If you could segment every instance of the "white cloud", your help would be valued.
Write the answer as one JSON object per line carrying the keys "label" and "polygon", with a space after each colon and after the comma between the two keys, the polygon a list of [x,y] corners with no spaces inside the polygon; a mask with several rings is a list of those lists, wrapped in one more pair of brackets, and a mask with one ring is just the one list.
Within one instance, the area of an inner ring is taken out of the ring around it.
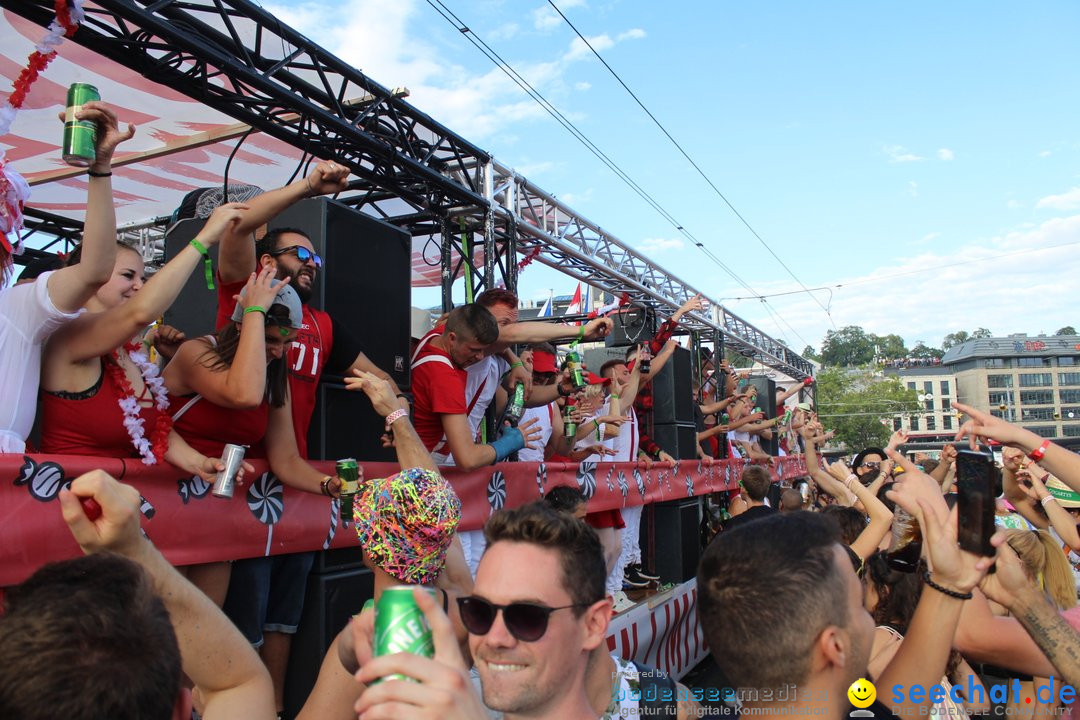
{"label": "white cloud", "polygon": [[684,241],[680,238],[647,238],[640,242],[637,247],[642,253],[657,253],[669,250],[676,250],[684,248]]}
{"label": "white cloud", "polygon": [[617,42],[621,42],[625,40],[634,39],[642,39],[646,37],[646,32],[640,28],[633,28],[618,35],[616,39]]}
{"label": "white cloud", "polygon": [[[379,0],[342,0],[336,4],[321,0],[306,0],[292,5],[282,0],[265,5],[266,9],[311,38],[386,87],[406,86],[410,91],[409,102],[472,141],[481,142],[499,133],[502,143],[508,144],[520,121],[548,118],[547,113],[495,66],[479,74],[456,62],[454,54],[416,34],[417,15],[427,6],[418,0],[398,0],[390,4]],[[573,87],[564,78],[569,65],[592,55],[576,36],[561,54],[552,46],[549,61],[525,63],[508,52],[502,53],[508,62],[535,87],[559,106],[559,100]],[[645,34],[631,29],[614,39],[605,34],[590,39],[598,49],[607,49],[624,39],[633,40]],[[505,39],[522,33],[518,23],[505,23],[484,36]],[[559,7],[563,9],[585,5],[583,0],[562,0]],[[580,113],[561,106],[563,113],[576,122],[582,118]],[[474,52],[464,41],[459,53]],[[537,16],[549,5],[534,10]]]}
{"label": "white cloud", "polygon": [[[563,23],[562,19],[549,4],[544,4],[534,9],[531,14],[533,21],[534,28],[538,31],[543,32],[549,31]],[[584,0],[560,0],[559,7],[564,11],[570,8],[581,6],[585,4]]]}
{"label": "white cloud", "polygon": [[919,196],[919,187],[917,181],[908,181],[907,192],[910,196],[914,198]]}
{"label": "white cloud", "polygon": [[922,237],[919,242],[922,244],[927,244],[932,242],[941,236],[941,233],[937,232],[930,232]]}
{"label": "white cloud", "polygon": [[937,155],[940,160],[945,161],[952,161],[955,157],[954,151],[950,149],[946,148],[942,148],[937,151]]}
{"label": "white cloud", "polygon": [[1060,210],[1073,210],[1080,209],[1080,187],[1075,187],[1067,192],[1060,195],[1052,195],[1042,198],[1037,202],[1035,207],[1038,209],[1046,208]]}
{"label": "white cloud", "polygon": [[586,203],[593,197],[593,189],[589,188],[580,193],[567,192],[558,196],[558,199],[570,206],[579,205]]}
{"label": "white cloud", "polygon": [[590,83],[582,81],[574,83],[574,89],[580,91],[586,91],[592,88]]}
{"label": "white cloud", "polygon": [[[909,348],[919,338],[937,347],[946,333],[985,326],[999,336],[1020,332],[1033,334],[1075,323],[1075,291],[1069,279],[1080,274],[1080,213],[1027,227],[1021,226],[996,237],[979,238],[958,246],[933,245],[924,251],[911,252],[858,278],[824,278],[807,284],[833,287],[830,309],[836,326],[856,325],[876,334],[897,333],[906,338]],[[771,306],[816,348],[832,325],[819,306],[804,294],[770,299]],[[776,326],[755,300],[731,304],[729,309],[769,332]],[[772,283],[753,283],[756,290],[764,294],[791,291],[791,283],[778,280]],[[822,303],[830,303],[827,294],[818,293]]]}
{"label": "white cloud", "polygon": [[516,23],[510,22],[502,25],[487,33],[485,39],[489,41],[503,41],[512,39],[517,36],[520,30],[520,26]]}
{"label": "white cloud", "polygon": [[924,158],[908,151],[905,147],[898,145],[887,145],[882,147],[882,152],[889,157],[889,163],[903,163],[920,161]]}
{"label": "white cloud", "polygon": [[527,178],[532,178],[554,168],[556,164],[550,161],[540,161],[533,163],[525,163],[514,167],[514,171]]}
{"label": "white cloud", "polygon": [[1048,150],[1044,150],[1039,153],[1039,157],[1040,157],[1044,158],[1052,156],[1052,152]]}

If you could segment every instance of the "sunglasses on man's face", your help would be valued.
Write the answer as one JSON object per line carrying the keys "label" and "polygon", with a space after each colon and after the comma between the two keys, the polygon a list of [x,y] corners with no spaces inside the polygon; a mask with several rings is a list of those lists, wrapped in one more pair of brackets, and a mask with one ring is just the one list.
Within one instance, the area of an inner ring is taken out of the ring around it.
{"label": "sunglasses on man's face", "polygon": [[558,607],[552,607],[524,602],[511,603],[506,605],[497,605],[478,597],[470,596],[457,599],[461,621],[470,634],[481,636],[487,634],[493,625],[498,612],[502,611],[504,624],[511,635],[520,641],[533,642],[541,639],[546,632],[550,616],[554,611],[576,607],[587,607],[581,603]]}
{"label": "sunglasses on man's face", "polygon": [[317,269],[322,267],[322,261],[321,257],[305,247],[296,245],[276,250],[269,253],[273,257],[289,253],[294,253],[300,262],[305,263],[311,260]]}
{"label": "sunglasses on man's face", "polygon": [[864,467],[876,470],[880,469],[881,462],[872,461],[869,461],[861,463],[860,467]]}

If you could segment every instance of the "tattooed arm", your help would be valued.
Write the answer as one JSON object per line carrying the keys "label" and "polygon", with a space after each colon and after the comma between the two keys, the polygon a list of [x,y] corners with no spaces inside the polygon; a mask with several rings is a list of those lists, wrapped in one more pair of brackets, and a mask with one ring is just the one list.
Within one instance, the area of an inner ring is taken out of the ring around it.
{"label": "tattooed arm", "polygon": [[996,547],[996,574],[985,576],[981,586],[987,596],[1008,608],[1051,662],[1065,681],[1074,686],[1080,681],[1080,636],[1049,602],[1040,589],[1028,579],[1016,554],[1005,541],[1005,533],[997,532],[991,541]]}

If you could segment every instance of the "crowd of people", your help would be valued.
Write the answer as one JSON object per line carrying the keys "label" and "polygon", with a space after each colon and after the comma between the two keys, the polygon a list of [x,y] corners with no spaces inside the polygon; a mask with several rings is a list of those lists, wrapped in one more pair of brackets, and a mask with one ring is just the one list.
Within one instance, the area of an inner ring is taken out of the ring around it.
{"label": "crowd of people", "polygon": [[[401,472],[363,483],[353,502],[353,524],[378,597],[395,584],[435,588],[413,593],[434,636],[435,656],[373,655],[373,609],[364,607],[338,632],[299,718],[612,718],[651,714],[695,718],[709,711],[783,715],[796,706],[837,717],[854,705],[875,716],[993,712],[1059,714],[1070,709],[1079,676],[1080,457],[1003,420],[956,403],[968,417],[956,439],[1003,446],[992,558],[958,548],[955,486],[957,448],[946,445],[939,460],[901,455],[906,436],[895,433],[886,448],[865,448],[848,463],[823,461],[820,450],[830,437],[798,382],[767,397],[719,356],[702,355],[693,388],[697,460],[744,459],[737,490],[708,499],[722,511],[698,569],[698,613],[722,686],[691,691],[659,671],[609,653],[606,637],[612,615],[633,605],[626,593],[658,581],[641,548],[641,505],[593,512],[577,487],[554,487],[542,501],[495,512],[480,531],[459,531],[461,502],[439,468],[472,468],[512,461],[676,463],[651,437],[652,383],[673,356],[682,317],[705,309],[701,297],[686,301],[649,339],[592,371],[580,362],[579,343],[605,339],[614,324],[603,316],[578,326],[519,321],[516,295],[493,288],[448,313],[413,344],[409,395],[367,358],[347,324],[308,304],[322,262],[310,237],[295,228],[264,232],[267,222],[299,199],[343,190],[349,170],[328,160],[291,185],[215,208],[194,240],[146,280],[142,256],[117,242],[109,165],[115,147],[133,135],[104,103],[87,103],[78,117],[98,123],[96,161],[90,166],[84,241],[62,266],[0,291],[0,373],[10,394],[0,414],[0,453],[23,453],[40,404],[40,450],[48,453],[131,458],[214,479],[226,444],[244,445],[288,486],[329,498],[339,496],[342,481],[309,463],[306,440],[321,376],[336,373],[382,417]],[[284,675],[313,556],[307,552],[172,568],[139,529],[139,492],[97,470],[73,480],[59,495],[60,511],[86,556],[46,566],[5,595],[0,627],[0,718],[167,718],[272,718],[283,710]],[[180,328],[154,325],[216,245],[217,332],[189,339]],[[807,477],[775,482],[773,465],[786,454],[804,454]],[[862,678],[880,688],[877,702],[849,699],[848,688]],[[999,699],[993,688],[1015,681],[1018,692]],[[12,266],[9,252],[0,247],[5,282]]]}

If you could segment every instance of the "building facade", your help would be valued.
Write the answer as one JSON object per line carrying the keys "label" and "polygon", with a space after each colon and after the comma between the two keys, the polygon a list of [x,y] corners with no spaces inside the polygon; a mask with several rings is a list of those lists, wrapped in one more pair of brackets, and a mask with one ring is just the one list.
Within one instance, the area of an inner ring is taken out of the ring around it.
{"label": "building facade", "polygon": [[915,441],[929,442],[946,441],[954,434],[961,420],[951,406],[957,401],[1024,427],[1042,437],[1059,439],[1080,438],[1080,336],[1033,336],[1017,335],[971,340],[948,350],[939,365],[926,367],[888,368],[886,372],[897,377],[907,387],[916,391],[924,408],[922,414],[892,417],[893,428],[905,428]]}

